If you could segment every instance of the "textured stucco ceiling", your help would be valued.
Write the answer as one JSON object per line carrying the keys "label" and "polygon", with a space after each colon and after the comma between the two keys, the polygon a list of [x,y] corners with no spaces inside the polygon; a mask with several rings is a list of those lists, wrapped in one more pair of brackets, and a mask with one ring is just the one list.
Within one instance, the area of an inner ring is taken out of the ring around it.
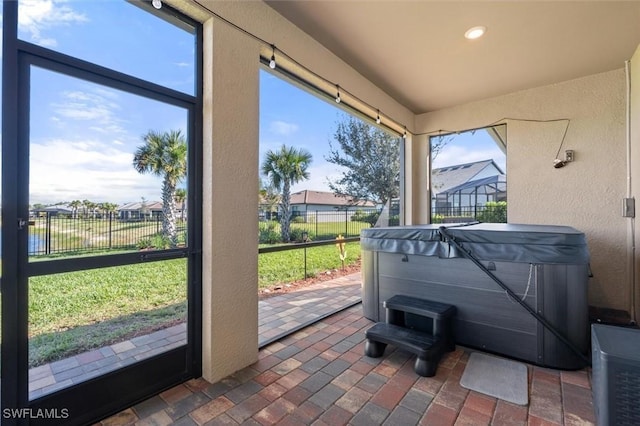
{"label": "textured stucco ceiling", "polygon": [[[468,1],[288,1],[266,0],[269,5],[415,113],[423,113],[473,101],[616,69],[622,68],[640,43],[640,1],[565,1],[524,1],[502,2]],[[480,39],[471,41],[464,38],[464,31],[479,24],[488,27],[486,35]]]}

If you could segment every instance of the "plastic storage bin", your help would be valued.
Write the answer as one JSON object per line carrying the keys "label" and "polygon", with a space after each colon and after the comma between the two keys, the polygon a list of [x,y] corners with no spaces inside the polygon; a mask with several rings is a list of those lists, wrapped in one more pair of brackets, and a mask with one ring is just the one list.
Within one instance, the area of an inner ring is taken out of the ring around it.
{"label": "plastic storage bin", "polygon": [[599,324],[594,324],[591,329],[592,345],[592,366],[594,407],[598,426],[635,426],[640,425],[640,330]]}

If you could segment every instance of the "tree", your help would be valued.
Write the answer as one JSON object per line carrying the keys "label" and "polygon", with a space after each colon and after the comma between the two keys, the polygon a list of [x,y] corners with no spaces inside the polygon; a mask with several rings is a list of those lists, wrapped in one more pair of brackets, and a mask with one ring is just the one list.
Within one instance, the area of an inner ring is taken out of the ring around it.
{"label": "tree", "polygon": [[180,221],[182,222],[184,221],[184,217],[186,204],[187,193],[186,189],[182,188],[178,188],[175,192],[175,198],[174,196],[175,202],[176,204],[180,205]]}
{"label": "tree", "polygon": [[78,200],[74,200],[69,203],[69,206],[72,210],[72,218],[77,219],[78,215],[78,212],[79,208],[83,205],[82,201]]}
{"label": "tree", "polygon": [[278,151],[273,151],[269,150],[266,154],[261,169],[263,174],[269,179],[271,184],[281,192],[280,206],[282,215],[280,219],[281,229],[281,234],[283,242],[289,242],[290,236],[290,191],[292,185],[303,180],[309,179],[309,173],[307,170],[312,160],[312,155],[308,151],[283,145]]}
{"label": "tree", "polygon": [[111,218],[113,213],[116,213],[118,206],[117,204],[108,202],[102,202],[104,203],[100,203],[99,207],[102,209],[105,214],[105,218]]}
{"label": "tree", "polygon": [[187,146],[186,141],[180,130],[172,130],[168,132],[160,133],[152,130],[143,136],[144,145],[139,146],[134,154],[133,166],[140,173],[150,173],[163,177],[162,194],[163,210],[162,229],[163,235],[169,239],[171,247],[175,247],[177,243],[176,212],[174,202],[177,184],[186,176],[187,166]]}
{"label": "tree", "polygon": [[84,215],[85,219],[89,219],[89,214],[91,213],[92,218],[95,218],[95,210],[98,205],[95,203],[89,200],[86,199],[82,201],[82,203],[84,211]]}
{"label": "tree", "polygon": [[444,135],[440,134],[440,135],[431,137],[430,140],[431,148],[430,146],[431,157],[432,163],[437,158],[440,153],[444,148],[447,145],[455,139],[456,134],[448,134]]}
{"label": "tree", "polygon": [[268,213],[264,218],[271,220],[273,216],[273,214],[277,212],[277,207],[280,202],[280,196],[277,188],[275,188],[271,182],[265,184],[260,178],[259,183],[259,204],[266,206],[266,212]]}
{"label": "tree", "polygon": [[325,159],[330,163],[341,166],[346,169],[340,178],[334,181],[329,181],[329,188],[337,194],[349,196],[359,200],[368,200],[384,204],[388,201],[399,196],[400,180],[400,145],[397,137],[392,135],[351,116],[346,116],[338,122],[334,137],[337,147],[329,141],[330,153]]}

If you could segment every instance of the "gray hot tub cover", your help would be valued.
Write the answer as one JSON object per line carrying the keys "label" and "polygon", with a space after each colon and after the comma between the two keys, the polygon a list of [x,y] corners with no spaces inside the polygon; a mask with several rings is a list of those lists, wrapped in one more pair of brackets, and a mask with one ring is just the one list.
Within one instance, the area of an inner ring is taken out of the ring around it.
{"label": "gray hot tub cover", "polygon": [[[589,264],[589,254],[585,234],[573,228],[566,226],[479,223],[468,225],[447,225],[447,232],[467,250],[480,260],[491,261],[506,261],[543,264]],[[439,231],[440,225],[420,225],[415,226],[372,228],[361,230],[361,246],[365,250],[428,256],[436,256],[443,258],[464,257],[462,253],[446,241]]]}

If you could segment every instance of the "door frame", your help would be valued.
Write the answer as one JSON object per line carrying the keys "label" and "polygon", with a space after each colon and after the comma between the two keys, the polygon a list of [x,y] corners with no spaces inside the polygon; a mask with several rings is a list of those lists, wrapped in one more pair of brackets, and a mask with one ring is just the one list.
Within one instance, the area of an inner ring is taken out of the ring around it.
{"label": "door frame", "polygon": [[[165,5],[161,10],[152,12],[167,14],[184,22],[195,29],[195,95],[189,95],[85,61],[20,40],[17,31],[18,4],[14,1],[3,1],[2,144],[2,281],[2,337],[0,375],[0,388],[2,421],[4,425],[58,421],[65,424],[83,424],[107,416],[174,385],[201,375],[202,365],[202,277],[202,25]],[[187,208],[188,248],[164,250],[145,255],[130,253],[28,263],[28,243],[29,163],[29,147],[30,69],[33,65],[38,67],[154,100],[185,108],[189,117],[187,126],[188,152]],[[187,297],[188,303],[187,344],[95,378],[30,401],[28,377],[28,277],[40,275],[165,260],[187,256]],[[53,410],[54,418],[33,418],[34,410]],[[22,409],[25,418],[3,416],[6,409]]]}

